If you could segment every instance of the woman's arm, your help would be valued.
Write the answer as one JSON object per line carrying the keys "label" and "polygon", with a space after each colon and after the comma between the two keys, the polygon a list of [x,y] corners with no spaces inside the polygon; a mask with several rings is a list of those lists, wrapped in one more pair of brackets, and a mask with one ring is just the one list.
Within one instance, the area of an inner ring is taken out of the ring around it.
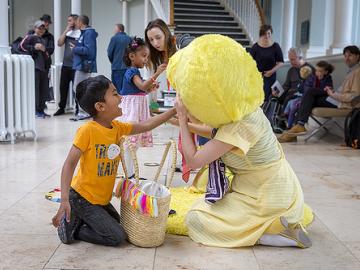
{"label": "woman's arm", "polygon": [[231,150],[234,146],[220,141],[215,139],[211,140],[198,150],[193,142],[191,133],[189,129],[187,117],[187,112],[179,97],[177,97],[176,106],[177,111],[179,119],[180,130],[182,142],[182,148],[186,163],[189,168],[193,169],[202,167],[219,158],[223,155]]}
{"label": "woman's arm", "polygon": [[[206,138],[211,138],[212,132],[212,128],[208,126],[204,125],[196,124],[189,122],[188,123],[188,128],[190,131],[190,132]],[[173,118],[168,121],[168,122],[174,125],[179,127],[179,119],[175,118]]]}
{"label": "woman's arm", "polygon": [[133,127],[131,132],[130,135],[137,134],[152,130],[163,123],[167,121],[176,114],[176,110],[177,109],[173,108],[165,112],[150,118],[148,120],[141,122],[133,123]]}
{"label": "woman's arm", "polygon": [[276,62],[276,64],[271,70],[267,71],[264,72],[264,76],[266,77],[270,77],[273,74],[280,68],[285,64],[282,62]]}

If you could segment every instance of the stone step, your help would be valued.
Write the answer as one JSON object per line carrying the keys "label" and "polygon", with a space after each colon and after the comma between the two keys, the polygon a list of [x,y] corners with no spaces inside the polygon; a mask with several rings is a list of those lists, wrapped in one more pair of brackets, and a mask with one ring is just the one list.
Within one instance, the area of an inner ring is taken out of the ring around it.
{"label": "stone step", "polygon": [[192,36],[196,37],[207,34],[219,34],[227,36],[237,40],[238,41],[244,41],[244,43],[248,44],[250,43],[245,34],[236,32],[224,32],[218,33],[220,32],[204,31],[177,31],[175,28],[175,34],[188,34]]}
{"label": "stone step", "polygon": [[175,9],[180,8],[198,9],[203,9],[220,10],[224,10],[224,7],[219,5],[202,4],[196,3],[186,3],[180,2],[182,3],[175,3],[174,6]]}
{"label": "stone step", "polygon": [[215,15],[220,17],[224,15],[229,15],[229,12],[222,10],[201,9],[184,8],[174,8],[175,17],[177,13],[195,14],[197,15],[200,14],[208,14]]}
{"label": "stone step", "polygon": [[179,31],[205,31],[222,32],[226,31],[231,32],[242,32],[242,29],[238,26],[221,26],[215,25],[217,26],[211,25],[194,24],[192,25],[182,25],[178,24],[177,26],[176,24],[176,30]]}
{"label": "stone step", "polygon": [[228,15],[223,15],[219,17],[217,14],[197,14],[195,15],[186,13],[178,12],[174,14],[175,21],[178,19],[192,19],[211,20],[219,20],[221,19],[223,21],[232,21],[234,20],[232,16]]}
{"label": "stone step", "polygon": [[175,0],[174,3],[174,4],[181,3],[197,4],[204,5],[202,4],[209,5],[216,5],[220,6],[220,3],[215,1],[197,0]]}
{"label": "stone step", "polygon": [[177,19],[176,17],[175,21],[175,25],[205,25],[224,26],[238,26],[238,23],[235,21],[231,21],[217,20],[213,20],[189,19]]}

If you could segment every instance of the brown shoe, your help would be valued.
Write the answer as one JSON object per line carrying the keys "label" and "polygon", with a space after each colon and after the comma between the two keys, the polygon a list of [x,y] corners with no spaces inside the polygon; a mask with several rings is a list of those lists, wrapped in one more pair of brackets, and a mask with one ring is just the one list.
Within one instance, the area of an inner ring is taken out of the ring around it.
{"label": "brown shoe", "polygon": [[293,135],[290,135],[286,133],[282,134],[278,139],[278,140],[281,144],[282,143],[297,142],[297,137]]}
{"label": "brown shoe", "polygon": [[307,132],[306,128],[303,126],[299,124],[294,125],[291,129],[286,132],[287,134],[292,135],[297,135],[297,136],[301,135],[305,135]]}

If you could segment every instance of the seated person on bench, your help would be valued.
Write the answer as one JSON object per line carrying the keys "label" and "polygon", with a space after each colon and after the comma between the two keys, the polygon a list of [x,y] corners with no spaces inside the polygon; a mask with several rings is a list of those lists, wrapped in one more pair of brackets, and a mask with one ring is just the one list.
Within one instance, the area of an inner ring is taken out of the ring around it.
{"label": "seated person on bench", "polygon": [[353,45],[345,47],[343,51],[344,60],[349,69],[348,73],[340,87],[335,91],[330,87],[325,88],[325,94],[319,90],[312,89],[303,96],[300,107],[298,111],[296,124],[288,131],[282,135],[279,139],[280,142],[291,142],[296,141],[296,137],[305,133],[306,133],[305,125],[307,122],[313,108],[316,107],[322,107],[346,109],[350,109],[353,107],[351,103],[352,99],[360,95],[360,51],[358,47]]}

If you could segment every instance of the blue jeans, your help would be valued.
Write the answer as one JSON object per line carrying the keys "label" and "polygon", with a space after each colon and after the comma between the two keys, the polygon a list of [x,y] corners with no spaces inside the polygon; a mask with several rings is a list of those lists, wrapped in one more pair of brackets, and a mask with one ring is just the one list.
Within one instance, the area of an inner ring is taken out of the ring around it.
{"label": "blue jeans", "polygon": [[89,202],[73,189],[71,187],[69,195],[69,199],[72,212],[77,219],[80,220],[81,224],[77,232],[75,232],[75,239],[85,241],[90,243],[111,246],[116,246],[123,242],[128,238],[126,233],[119,223],[120,221],[120,217],[115,208],[110,203],[107,205],[94,205]]}
{"label": "blue jeans", "polygon": [[123,78],[126,71],[126,69],[122,69],[120,70],[112,70],[111,79],[117,90],[120,95],[120,93],[122,88],[123,82]]}

